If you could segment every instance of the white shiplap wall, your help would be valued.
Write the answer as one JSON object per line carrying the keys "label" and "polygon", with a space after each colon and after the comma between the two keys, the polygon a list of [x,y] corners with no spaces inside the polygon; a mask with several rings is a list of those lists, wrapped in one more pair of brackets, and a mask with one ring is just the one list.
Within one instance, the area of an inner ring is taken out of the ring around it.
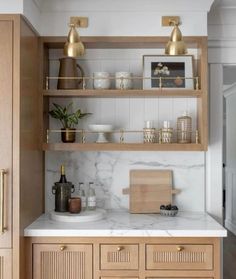
{"label": "white shiplap wall", "polygon": [[[113,124],[117,129],[122,128],[128,130],[142,130],[144,126],[144,121],[149,120],[153,120],[156,128],[161,128],[164,120],[170,120],[173,128],[175,128],[177,117],[187,110],[190,114],[193,120],[193,130],[196,131],[196,98],[87,98],[73,99],[52,99],[52,102],[56,102],[65,105],[73,100],[73,108],[82,108],[84,112],[90,112],[94,114],[81,121],[79,128],[87,129],[89,124]],[[162,54],[164,50],[150,49],[88,49],[85,56],[77,61],[84,70],[87,76],[92,76],[93,72],[100,71],[108,71],[112,76],[117,71],[128,71],[132,72],[134,76],[142,76],[142,56],[145,54]],[[59,58],[63,56],[61,50],[51,50],[50,55],[50,76],[58,76],[59,66]],[[137,137],[129,136],[126,140],[142,140],[142,134]],[[53,128],[61,128],[53,119],[51,122]],[[142,85],[139,81],[134,84],[134,88],[141,88]],[[56,82],[51,82],[50,88],[56,88]],[[196,51],[191,49],[190,53],[196,56]],[[92,87],[91,83],[87,86]]]}

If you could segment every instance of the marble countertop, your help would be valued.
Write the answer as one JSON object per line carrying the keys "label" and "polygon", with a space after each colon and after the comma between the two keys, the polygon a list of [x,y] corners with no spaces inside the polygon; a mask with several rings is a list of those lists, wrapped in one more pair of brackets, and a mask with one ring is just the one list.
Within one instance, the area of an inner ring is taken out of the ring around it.
{"label": "marble countertop", "polygon": [[104,237],[108,236],[119,237],[190,237],[223,237],[227,236],[227,231],[211,217],[205,213],[179,212],[176,217],[165,217],[158,214],[130,214],[126,211],[108,211],[104,219],[99,221],[79,223],[64,223],[50,220],[49,215],[45,214],[41,216],[29,226],[25,229],[24,234],[27,237],[72,237]]}

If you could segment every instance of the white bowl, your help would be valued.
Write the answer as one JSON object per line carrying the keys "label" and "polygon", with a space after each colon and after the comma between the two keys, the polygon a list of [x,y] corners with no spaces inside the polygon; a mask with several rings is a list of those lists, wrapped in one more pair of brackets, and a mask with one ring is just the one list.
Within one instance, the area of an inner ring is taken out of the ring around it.
{"label": "white bowl", "polygon": [[94,132],[98,132],[100,133],[105,132],[103,133],[110,132],[113,130],[113,127],[114,129],[113,125],[107,124],[91,124],[90,126],[89,124],[89,129]]}

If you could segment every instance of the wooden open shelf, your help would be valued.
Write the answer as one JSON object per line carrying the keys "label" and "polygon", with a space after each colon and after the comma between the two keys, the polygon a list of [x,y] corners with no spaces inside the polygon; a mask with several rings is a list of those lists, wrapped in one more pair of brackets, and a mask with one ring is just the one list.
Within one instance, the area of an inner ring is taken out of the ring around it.
{"label": "wooden open shelf", "polygon": [[[48,88],[47,79],[50,75],[50,49],[62,49],[67,37],[41,37],[40,78],[41,87],[40,90],[42,98],[43,132],[43,138],[47,138],[47,131],[50,127],[48,114],[50,105],[50,98],[113,98],[144,98],[148,97],[153,98],[197,98],[197,103],[196,128],[199,133],[199,142],[202,144],[168,144],[118,143],[97,144],[95,143],[75,143],[69,144],[63,143],[47,144],[43,144],[43,150],[66,151],[129,151],[200,151],[207,150],[208,142],[208,92],[207,70],[208,66],[207,61],[207,37],[203,36],[192,36],[183,38],[187,44],[189,49],[192,48],[196,50],[194,61],[195,71],[194,76],[199,77],[199,86],[200,90],[178,89],[163,89],[165,88],[150,90],[137,89],[127,90],[118,90],[114,89],[106,90],[82,89],[74,90],[59,90],[53,89],[45,90]],[[165,46],[169,39],[168,37],[151,36],[147,37],[141,36],[140,37],[134,36],[126,37],[118,36],[116,37],[93,36],[89,37],[81,37],[86,49],[134,49],[147,49],[151,48],[164,50]]]}
{"label": "wooden open shelf", "polygon": [[145,143],[91,143],[49,143],[43,143],[43,151],[203,151],[205,147],[201,144],[183,144],[173,143],[171,144]]}
{"label": "wooden open shelf", "polygon": [[43,96],[48,97],[63,97],[61,98],[70,97],[103,97],[108,98],[121,97],[125,98],[132,97],[160,97],[164,98],[173,97],[185,97],[183,98],[190,97],[188,98],[201,97],[202,95],[202,90],[191,90],[185,89],[181,90],[167,89],[145,90],[140,89],[124,90],[111,89],[109,90],[80,89],[74,90],[54,90],[43,90]]}
{"label": "wooden open shelf", "polygon": [[[81,40],[85,46],[85,48],[102,48],[100,49],[109,48],[139,48],[163,48],[169,40],[169,37],[163,36],[81,36]],[[41,42],[45,47],[50,48],[59,49],[63,49],[67,37],[62,36],[54,37],[45,36],[41,38]],[[189,48],[200,48],[204,44],[208,37],[200,36],[185,36],[184,39]]]}

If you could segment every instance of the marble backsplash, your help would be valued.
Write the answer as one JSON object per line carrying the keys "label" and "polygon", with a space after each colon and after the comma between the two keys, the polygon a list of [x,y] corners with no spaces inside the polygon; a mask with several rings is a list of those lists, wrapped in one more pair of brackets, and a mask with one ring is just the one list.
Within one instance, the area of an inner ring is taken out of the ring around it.
{"label": "marble backsplash", "polygon": [[63,164],[66,166],[66,171],[67,179],[75,185],[77,193],[79,182],[84,182],[86,188],[89,182],[94,182],[94,186],[97,196],[98,206],[107,209],[129,208],[129,196],[122,194],[122,189],[129,186],[129,170],[134,169],[168,169],[173,170],[173,182],[174,188],[181,189],[181,193],[174,197],[174,202],[183,211],[205,211],[205,152],[46,152],[45,159],[45,211],[47,212],[54,209],[54,197],[51,191],[52,186],[54,182],[59,180],[60,174],[60,165]]}

